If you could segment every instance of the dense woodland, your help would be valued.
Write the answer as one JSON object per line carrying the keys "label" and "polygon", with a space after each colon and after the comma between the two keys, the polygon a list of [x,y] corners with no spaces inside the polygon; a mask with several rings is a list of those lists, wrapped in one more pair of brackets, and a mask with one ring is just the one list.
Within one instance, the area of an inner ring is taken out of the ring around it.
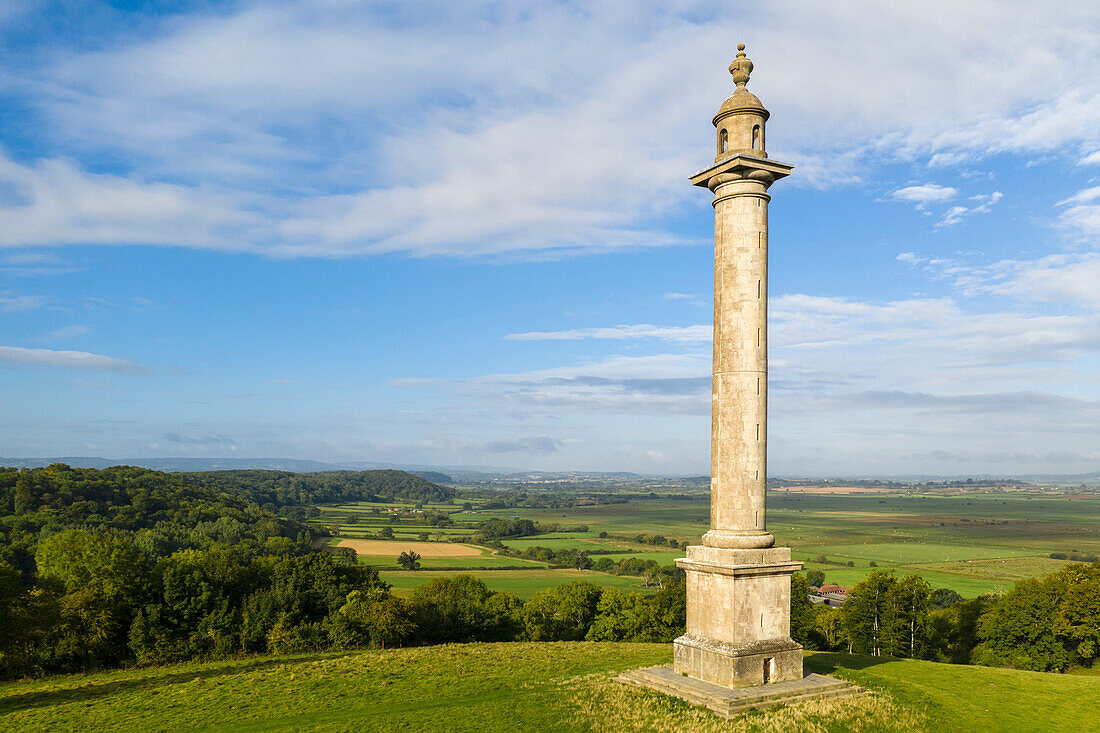
{"label": "dense woodland", "polygon": [[1070,565],[1043,578],[1022,580],[1008,593],[963,600],[953,591],[933,590],[918,574],[898,579],[890,572],[874,571],[849,591],[846,602],[837,610],[811,604],[808,599],[809,583],[797,573],[792,584],[791,635],[809,648],[841,651],[876,656],[906,657],[953,663],[1011,667],[1037,671],[1064,671],[1073,667],[1092,667],[1100,653],[1100,563]]}
{"label": "dense woodland", "polygon": [[[269,510],[281,507],[362,501],[375,502],[401,501],[426,503],[446,501],[456,495],[452,489],[438,485],[421,476],[397,470],[386,469],[365,471],[331,471],[304,474],[269,470],[234,470],[171,474],[188,484],[244,497]],[[449,478],[442,474],[435,474],[443,478]]]}
{"label": "dense woodland", "polygon": [[297,482],[295,475],[264,471],[169,474],[137,468],[79,469],[57,464],[43,469],[0,469],[0,676],[82,670],[113,665],[227,657],[250,652],[282,652],[457,641],[529,639],[670,640],[683,629],[683,586],[672,586],[651,599],[578,582],[543,591],[525,603],[512,594],[492,592],[470,576],[440,578],[418,589],[410,600],[393,596],[374,570],[357,564],[353,555],[314,550],[307,526],[277,515],[257,502],[285,506],[319,496],[342,501],[381,495],[410,502],[438,497],[417,477],[402,478],[394,472],[336,473]]}
{"label": "dense woodland", "polygon": [[[417,502],[450,495],[449,490],[400,472],[340,472],[307,476],[268,471],[169,474],[137,468],[79,469],[58,464],[38,469],[0,469],[0,675],[8,677],[136,663],[147,664],[263,653],[470,641],[549,640],[670,641],[684,631],[685,593],[681,571],[569,551],[532,548],[524,551],[548,562],[642,576],[661,589],[649,596],[575,581],[544,590],[525,602],[512,594],[489,591],[481,581],[464,574],[438,578],[416,589],[408,600],[394,595],[374,570],[357,564],[354,553],[315,550],[308,527],[275,511],[313,501],[347,501],[378,497]],[[792,590],[792,636],[809,648],[1056,671],[1093,664],[1100,650],[1100,564],[1074,564],[1046,578],[1022,581],[1008,594],[964,600],[948,591],[932,590],[918,575],[902,578],[878,570],[851,589],[846,604],[836,611],[808,602],[809,578],[795,574]],[[522,536],[548,530],[527,520],[492,520],[483,527],[496,536]],[[674,546],[660,535],[638,541]]]}

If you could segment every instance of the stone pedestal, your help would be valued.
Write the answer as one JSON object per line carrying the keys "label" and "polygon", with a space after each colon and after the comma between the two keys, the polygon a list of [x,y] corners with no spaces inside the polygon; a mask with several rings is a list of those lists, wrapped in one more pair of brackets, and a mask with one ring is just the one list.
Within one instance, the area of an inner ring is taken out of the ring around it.
{"label": "stone pedestal", "polygon": [[802,679],[802,646],[791,640],[789,626],[790,576],[802,567],[801,563],[791,561],[789,548],[771,548],[742,550],[690,545],[686,557],[676,561],[687,575],[687,632],[674,642],[674,666],[676,671],[692,678],[731,688]]}

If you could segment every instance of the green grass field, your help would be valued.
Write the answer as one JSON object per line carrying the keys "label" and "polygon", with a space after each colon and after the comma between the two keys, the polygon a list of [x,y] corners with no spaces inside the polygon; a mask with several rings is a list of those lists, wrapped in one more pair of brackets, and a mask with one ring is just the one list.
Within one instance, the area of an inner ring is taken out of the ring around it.
{"label": "green grass field", "polygon": [[[643,588],[641,577],[615,576],[591,571],[543,568],[531,570],[510,570],[470,571],[462,574],[475,576],[484,582],[490,590],[511,592],[523,599],[529,598],[542,589],[574,580],[583,580],[605,587],[615,587],[627,591],[654,593],[656,588]],[[412,589],[428,582],[434,578],[452,574],[445,571],[420,570],[411,572],[403,571],[384,571],[380,573],[383,580],[392,585],[396,595],[409,595]]]}
{"label": "green grass field", "polygon": [[611,682],[611,675],[627,669],[671,662],[671,644],[517,643],[458,645],[394,650],[251,658],[230,661],[74,675],[0,685],[0,729],[15,731],[272,731],[317,731],[330,732],[391,731],[507,733],[515,731],[621,733],[652,730],[673,733],[793,731],[1096,731],[1100,713],[1100,676],[1046,674],[821,653],[806,656],[806,670],[849,679],[874,691],[871,695],[840,701],[817,701],[746,714],[728,722],[673,698]]}
{"label": "green grass field", "polygon": [[[827,581],[849,586],[863,579],[873,566],[903,575],[919,573],[935,588],[948,588],[968,597],[1006,590],[1021,579],[1053,572],[1065,563],[1048,558],[1051,551],[1100,552],[1100,499],[1016,493],[968,493],[956,496],[922,496],[902,494],[832,495],[770,493],[768,497],[768,525],[780,545],[791,547],[794,558],[825,572]],[[684,542],[696,543],[708,527],[709,505],[705,493],[695,496],[632,498],[630,503],[548,509],[511,508],[452,514],[465,527],[445,529],[447,533],[470,534],[474,522],[493,517],[517,517],[569,526],[588,525],[588,533],[558,533],[506,540],[504,544],[517,549],[540,546],[556,549],[616,549],[611,558],[637,557],[668,565],[684,551],[633,543],[635,534],[663,535]],[[479,558],[477,562],[447,558],[422,561],[425,568],[442,570],[477,565],[492,567],[523,565],[521,560],[496,556]],[[323,508],[323,516],[314,521],[327,525],[366,504]],[[434,528],[394,525],[397,538],[413,539],[422,531],[437,532]],[[342,524],[348,538],[380,530],[380,525]],[[370,556],[362,559],[379,568],[394,567],[396,558]],[[549,570],[542,576],[547,584],[557,583],[560,576]],[[817,564],[814,559],[823,554],[834,564]],[[609,538],[598,538],[599,532],[609,532]]]}

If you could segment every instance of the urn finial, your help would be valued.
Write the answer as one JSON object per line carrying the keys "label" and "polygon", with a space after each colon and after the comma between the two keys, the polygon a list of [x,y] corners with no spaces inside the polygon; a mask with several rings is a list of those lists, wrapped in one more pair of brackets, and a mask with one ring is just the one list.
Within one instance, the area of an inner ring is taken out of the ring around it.
{"label": "urn finial", "polygon": [[745,88],[754,67],[752,61],[748,59],[744,51],[745,47],[745,43],[739,43],[737,47],[738,51],[736,58],[728,68],[733,77],[738,89]]}

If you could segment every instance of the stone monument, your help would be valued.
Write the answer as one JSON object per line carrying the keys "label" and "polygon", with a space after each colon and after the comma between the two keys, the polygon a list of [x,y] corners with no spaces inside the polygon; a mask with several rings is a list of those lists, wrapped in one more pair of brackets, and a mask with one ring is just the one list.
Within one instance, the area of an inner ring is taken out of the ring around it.
{"label": "stone monument", "polygon": [[803,676],[803,648],[790,637],[791,575],[803,566],[791,560],[790,548],[774,547],[774,538],[766,529],[767,383],[767,275],[769,186],[790,173],[794,166],[769,159],[765,149],[767,111],[747,86],[753,67],[741,43],[730,69],[736,88],[712,120],[717,130],[717,154],[713,165],[691,177],[691,182],[714,192],[715,243],[710,530],[676,562],[687,573],[687,632],[674,641],[674,667],[637,670],[618,677],[620,681],[658,689],[710,707],[721,714],[798,699],[842,696],[861,691],[845,682],[817,675]]}
{"label": "stone monument", "polygon": [[737,87],[712,120],[718,131],[715,164],[691,177],[692,184],[709,188],[715,195],[715,246],[710,529],[702,538],[702,545],[687,547],[687,557],[676,562],[687,574],[687,633],[675,641],[675,669],[691,677],[732,688],[802,678],[802,648],[790,638],[790,577],[802,564],[791,561],[789,548],[777,548],[766,529],[767,367],[767,336],[768,188],[775,181],[788,175],[794,166],[768,159],[765,147],[765,127],[770,113],[746,87],[754,66],[739,43],[737,56],[729,68]]}

